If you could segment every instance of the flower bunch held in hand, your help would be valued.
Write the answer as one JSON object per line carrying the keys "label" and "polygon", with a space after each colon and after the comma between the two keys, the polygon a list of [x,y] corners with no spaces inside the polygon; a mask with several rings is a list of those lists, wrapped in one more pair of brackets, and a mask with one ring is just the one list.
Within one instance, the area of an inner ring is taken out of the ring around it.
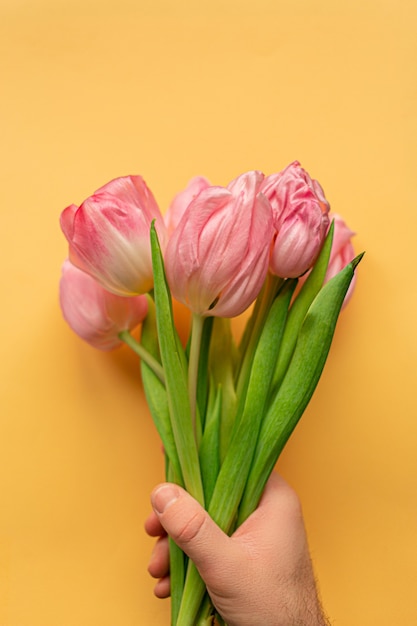
{"label": "flower bunch held in hand", "polygon": [[[186,488],[209,512],[216,523],[227,533],[232,533],[256,507],[264,487],[278,457],[306,407],[321,376],[342,305],[351,294],[358,257],[353,259],[352,234],[340,216],[333,217],[321,186],[296,161],[280,172],[266,176],[257,170],[243,173],[224,187],[211,185],[203,176],[192,179],[186,189],[177,194],[163,219],[154,197],[140,176],[116,179],[105,185],[78,207],[71,205],[61,214],[62,229],[69,242],[69,260],[63,266],[60,295],[64,316],[74,331],[96,348],[111,349],[125,343],[141,357],[142,379],[150,411],[163,443],[166,456],[166,478]],[[170,560],[173,626],[192,626],[212,623],[214,608],[194,564],[171,541]],[[192,315],[190,336],[185,348],[181,343],[172,316],[172,296],[188,307]],[[230,319],[254,305],[240,342],[234,343]],[[142,329],[140,342],[130,332],[141,322]]]}

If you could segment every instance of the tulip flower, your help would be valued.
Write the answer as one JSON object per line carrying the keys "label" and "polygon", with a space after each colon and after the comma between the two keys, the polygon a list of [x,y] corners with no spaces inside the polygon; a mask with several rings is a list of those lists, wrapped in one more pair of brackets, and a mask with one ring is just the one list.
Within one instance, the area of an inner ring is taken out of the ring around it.
{"label": "tulip flower", "polygon": [[126,330],[132,330],[142,322],[146,316],[148,307],[146,296],[122,297],[106,291],[95,279],[66,260],[63,265],[60,286],[60,303],[64,318],[72,329],[83,339],[93,347],[103,350],[111,350],[118,347],[122,344],[119,333]]}
{"label": "tulip flower", "polygon": [[259,193],[263,177],[262,173],[253,171],[242,175],[230,183],[227,188],[211,187],[202,190],[188,206],[168,243],[165,255],[165,265],[168,282],[174,297],[188,306],[196,315],[232,317],[244,311],[258,295],[268,270],[270,244],[273,235],[271,206],[265,196]]}
{"label": "tulip flower", "polygon": [[298,162],[294,162],[281,172],[266,177],[261,187],[261,191],[270,201],[273,213],[274,226],[276,233],[271,253],[270,269],[273,274],[285,278],[295,278],[300,276],[312,267],[321,249],[329,224],[329,205],[318,182],[311,179],[307,172],[302,168]]}
{"label": "tulip flower", "polygon": [[161,246],[164,247],[166,236],[165,224],[157,204],[150,190],[140,176],[128,176],[115,179],[99,189],[78,207],[74,205],[67,207],[61,215],[61,227],[69,243],[69,257],[73,264],[91,275],[107,290],[122,296],[129,296],[147,293],[153,286],[153,278],[149,236],[151,223],[155,219]]}
{"label": "tulip flower", "polygon": [[182,217],[186,209],[193,199],[204,189],[210,186],[209,181],[204,177],[198,176],[191,179],[185,189],[177,194],[172,201],[165,215],[165,222],[167,226],[168,232],[170,234],[174,231]]}

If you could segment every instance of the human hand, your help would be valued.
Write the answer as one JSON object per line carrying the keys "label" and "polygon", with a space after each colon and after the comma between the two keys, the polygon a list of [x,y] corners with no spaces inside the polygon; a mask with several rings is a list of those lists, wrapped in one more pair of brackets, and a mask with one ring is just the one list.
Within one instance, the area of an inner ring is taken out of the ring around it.
{"label": "human hand", "polygon": [[194,562],[206,585],[211,598],[218,612],[229,626],[330,626],[321,608],[309,552],[300,503],[297,495],[279,475],[272,473],[258,507],[254,513],[229,537],[218,527],[203,508],[185,491],[176,485],[164,483],[153,490],[151,499],[154,510],[145,523],[145,529],[150,536],[159,537],[151,557],[148,570],[152,576],[159,579],[155,586],[155,595],[161,599],[170,595],[168,534]]}

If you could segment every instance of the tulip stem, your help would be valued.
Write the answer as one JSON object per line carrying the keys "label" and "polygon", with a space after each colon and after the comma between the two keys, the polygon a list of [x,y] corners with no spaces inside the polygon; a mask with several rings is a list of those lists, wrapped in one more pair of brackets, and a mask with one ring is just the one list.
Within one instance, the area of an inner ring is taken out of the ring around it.
{"label": "tulip stem", "polygon": [[128,330],[123,330],[118,335],[121,340],[125,343],[140,357],[142,361],[148,365],[161,382],[161,383],[165,385],[165,378],[162,366],[130,333]]}
{"label": "tulip stem", "polygon": [[190,401],[191,414],[195,437],[198,445],[201,438],[201,424],[197,421],[198,417],[197,412],[197,392],[199,365],[201,343],[205,317],[194,313],[192,317],[192,321],[191,340],[189,356],[188,381],[189,403]]}
{"label": "tulip stem", "polygon": [[284,281],[283,279],[268,273],[262,290],[256,302],[252,317],[249,321],[249,326],[250,334],[246,337],[246,341],[243,347],[244,352],[241,356],[242,360],[239,372],[237,378],[237,397],[242,398],[246,389],[255,352],[259,338],[261,332],[267,315],[273,301]]}

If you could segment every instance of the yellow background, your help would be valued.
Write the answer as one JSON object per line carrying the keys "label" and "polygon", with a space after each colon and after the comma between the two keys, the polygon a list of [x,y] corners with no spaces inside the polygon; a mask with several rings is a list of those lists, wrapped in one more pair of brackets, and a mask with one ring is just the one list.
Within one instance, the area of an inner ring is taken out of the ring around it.
{"label": "yellow background", "polygon": [[110,354],[98,353],[78,339],[62,321],[57,299],[57,286],[67,247],[58,225],[60,211],[71,202],[78,203],[114,176],[142,173],[163,208],[192,175],[203,174],[220,185],[249,168],[275,172],[296,158],[323,185],[334,210],[342,213],[356,233],[356,251],[366,250],[353,300],[341,317],[329,360],[316,394],[278,466],[297,490],[303,502],[311,546],[325,606],[336,626],[417,625],[417,559],[416,246],[416,43],[417,5],[409,0],[297,0],[221,0],[0,0],[1,135],[0,140],[1,367],[0,466],[0,626],[166,626],[170,604],[154,599],[146,566],[153,542],[144,535],[143,522],[149,511],[149,491],[163,476],[163,462],[158,440],[145,405],[135,358],[124,349]]}

